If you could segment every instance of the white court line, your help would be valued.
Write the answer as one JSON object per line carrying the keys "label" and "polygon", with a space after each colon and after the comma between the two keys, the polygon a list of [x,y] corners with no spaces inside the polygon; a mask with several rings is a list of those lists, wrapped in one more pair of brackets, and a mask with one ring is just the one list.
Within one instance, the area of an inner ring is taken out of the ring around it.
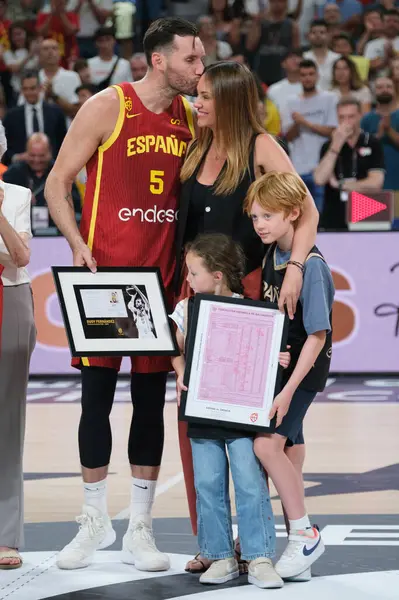
{"label": "white court line", "polygon": [[[185,478],[182,471],[171,478],[167,480],[162,484],[158,485],[156,490],[155,497],[157,497],[164,493],[181,482]],[[112,520],[121,520],[129,518],[130,514],[130,506],[120,512],[115,516],[114,516]]]}

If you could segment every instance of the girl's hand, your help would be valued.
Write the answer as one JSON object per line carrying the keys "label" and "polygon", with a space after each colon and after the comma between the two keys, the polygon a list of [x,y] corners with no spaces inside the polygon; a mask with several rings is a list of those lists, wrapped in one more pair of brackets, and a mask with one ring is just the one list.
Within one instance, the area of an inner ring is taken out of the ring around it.
{"label": "girl's hand", "polygon": [[[286,351],[288,352],[280,352],[279,357],[279,363],[284,369],[288,368],[291,359],[290,352]],[[290,349],[292,347],[288,345],[286,349]]]}
{"label": "girl's hand", "polygon": [[271,409],[269,415],[269,419],[273,419],[277,412],[276,428],[280,426],[284,418],[287,413],[292,399],[292,395],[283,389],[275,398]]}
{"label": "girl's hand", "polygon": [[178,406],[180,406],[181,396],[181,392],[183,391],[187,391],[188,389],[184,384],[183,379],[183,375],[181,375],[177,377],[177,400]]}

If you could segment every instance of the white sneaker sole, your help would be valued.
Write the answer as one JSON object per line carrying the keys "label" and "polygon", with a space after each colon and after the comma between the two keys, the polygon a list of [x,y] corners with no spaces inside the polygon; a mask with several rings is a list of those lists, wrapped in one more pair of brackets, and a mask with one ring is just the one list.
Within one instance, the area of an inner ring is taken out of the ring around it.
{"label": "white sneaker sole", "polygon": [[296,576],[292,577],[285,578],[285,581],[294,582],[307,582],[311,580],[312,579],[311,568],[309,567],[308,569]]}
{"label": "white sneaker sole", "polygon": [[276,589],[281,588],[284,586],[284,582],[282,579],[274,581],[275,582],[271,581],[269,582],[260,580],[253,576],[249,575],[248,576],[248,582],[262,589]]}
{"label": "white sneaker sole", "polygon": [[[116,534],[113,528],[112,530],[108,530],[103,542],[99,545],[97,549],[95,550],[83,560],[77,561],[72,560],[69,558],[62,558],[62,556],[56,560],[56,565],[59,569],[66,570],[74,570],[87,567],[92,563],[96,550],[102,550],[109,547],[115,542],[116,538]],[[60,554],[63,552],[62,550]]]}
{"label": "white sneaker sole", "polygon": [[123,548],[121,552],[121,561],[125,564],[133,565],[137,570],[151,572],[166,571],[170,569],[170,563],[169,558],[166,563],[165,559],[160,559],[158,563],[155,562],[152,564],[149,562],[137,560],[134,557],[133,553],[128,550]]}
{"label": "white sneaker sole", "polygon": [[315,550],[312,554],[308,556],[305,564],[303,564],[299,567],[300,571],[298,573],[298,567],[292,565],[291,569],[284,567],[284,572],[280,572],[278,567],[278,563],[276,564],[275,569],[282,579],[286,579],[296,577],[298,576],[308,569],[325,551],[325,547],[322,538],[320,542]]}
{"label": "white sneaker sole", "polygon": [[240,573],[239,574],[239,570],[238,570],[222,577],[216,578],[202,579],[204,578],[200,577],[200,583],[206,585],[210,584],[211,585],[215,585],[222,584],[235,579],[239,577]]}

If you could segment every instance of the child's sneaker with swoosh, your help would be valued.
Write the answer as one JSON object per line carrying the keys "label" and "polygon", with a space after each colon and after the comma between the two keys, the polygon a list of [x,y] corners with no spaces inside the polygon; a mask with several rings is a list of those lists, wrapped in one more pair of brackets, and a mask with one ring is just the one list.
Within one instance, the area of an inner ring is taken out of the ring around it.
{"label": "child's sneaker with swoosh", "polygon": [[314,527],[303,531],[291,531],[289,535],[287,546],[275,567],[277,572],[281,578],[285,579],[297,576],[305,571],[324,553],[325,547],[318,529]]}

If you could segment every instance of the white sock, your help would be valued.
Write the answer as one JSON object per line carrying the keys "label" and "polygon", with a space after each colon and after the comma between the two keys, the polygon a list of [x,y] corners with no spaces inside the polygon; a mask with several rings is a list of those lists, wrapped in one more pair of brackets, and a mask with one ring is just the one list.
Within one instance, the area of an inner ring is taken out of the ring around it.
{"label": "white sock", "polygon": [[137,517],[141,515],[151,515],[152,508],[154,501],[157,482],[148,480],[140,479],[132,477],[130,514],[130,524]]}
{"label": "white sock", "polygon": [[296,531],[305,530],[311,528],[311,526],[309,518],[307,514],[305,516],[299,519],[293,520],[289,520],[289,527],[290,531]]}
{"label": "white sock", "polygon": [[105,479],[98,482],[92,483],[88,483],[84,482],[84,500],[85,504],[95,508],[99,510],[102,514],[106,515],[108,514],[107,505],[107,480]]}

